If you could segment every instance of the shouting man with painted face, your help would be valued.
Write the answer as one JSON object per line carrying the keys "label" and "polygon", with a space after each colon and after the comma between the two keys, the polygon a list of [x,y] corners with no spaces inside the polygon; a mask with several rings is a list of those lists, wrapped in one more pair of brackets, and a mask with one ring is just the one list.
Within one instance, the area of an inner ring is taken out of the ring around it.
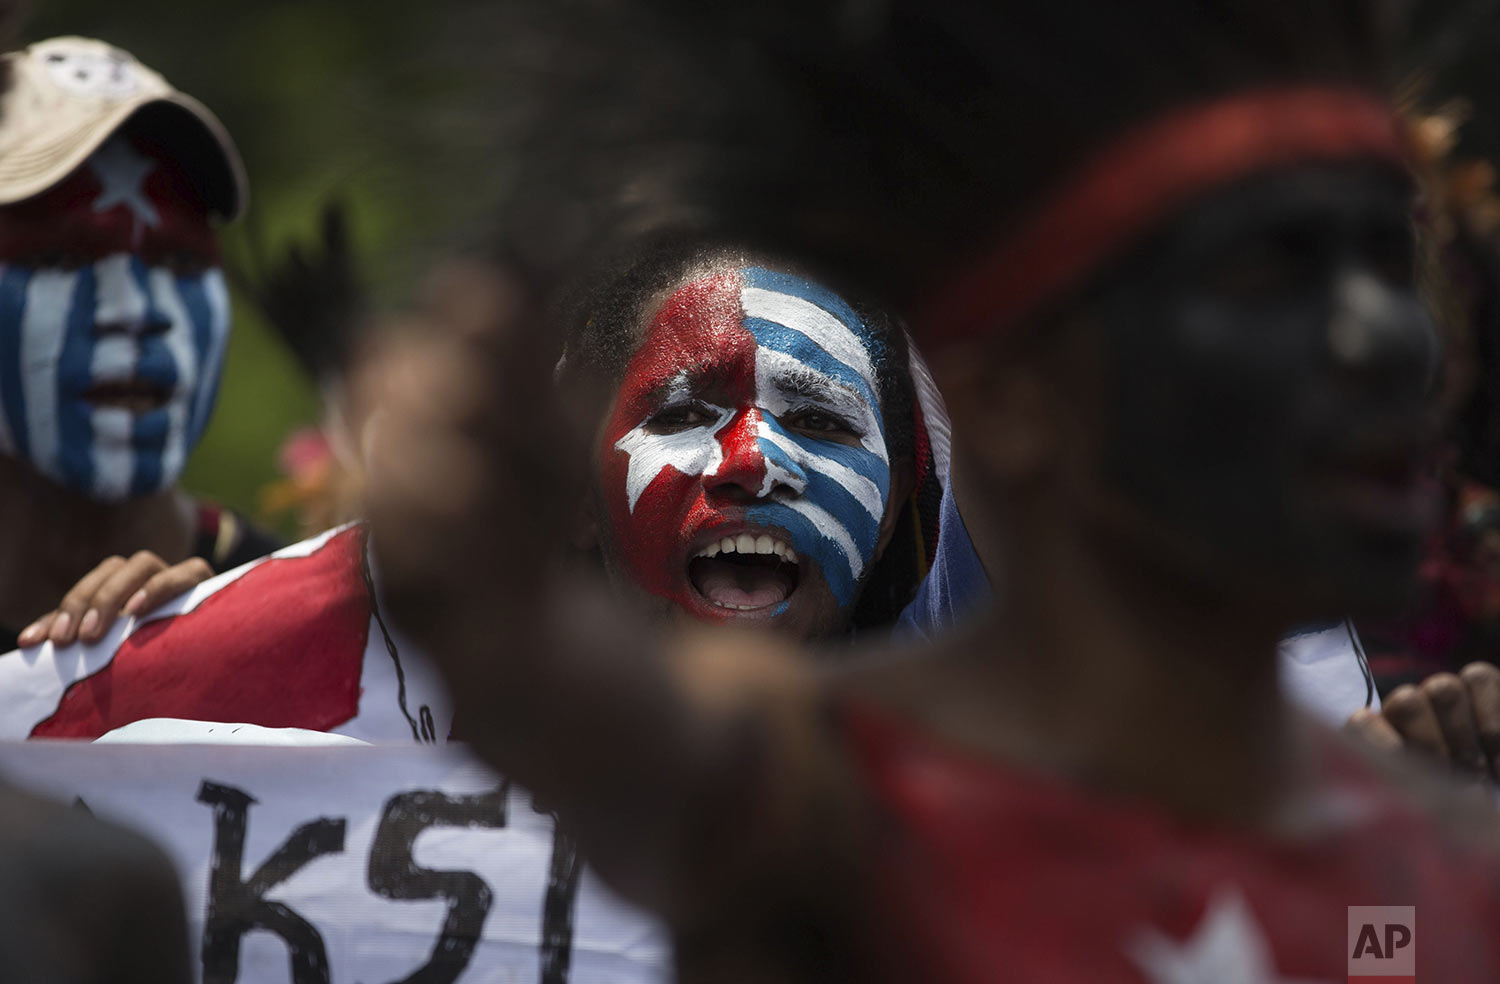
{"label": "shouting man with painted face", "polygon": [[[246,196],[242,164],[227,131],[207,109],[118,48],[82,38],[56,38],[4,57],[13,79],[0,125],[0,512],[6,519],[6,548],[0,556],[0,626],[17,626],[49,607],[103,555],[149,551],[173,561],[195,556],[217,570],[266,553],[274,544],[227,512],[193,501],[174,487],[190,451],[202,436],[213,407],[229,329],[229,304],[212,223],[239,215]],[[60,616],[48,626],[54,638],[68,639],[82,627]],[[0,647],[14,645],[14,628],[0,631]]]}
{"label": "shouting man with painted face", "polygon": [[896,322],[877,308],[852,303],[824,285],[734,251],[670,247],[648,251],[629,276],[618,277],[570,332],[564,368],[596,377],[615,396],[600,428],[589,515],[603,527],[592,534],[615,586],[648,610],[716,623],[759,624],[796,638],[812,638],[889,623],[916,585],[927,532],[910,493],[914,484],[931,488],[935,468],[927,421],[944,413],[929,393],[918,399],[912,364],[921,367]]}

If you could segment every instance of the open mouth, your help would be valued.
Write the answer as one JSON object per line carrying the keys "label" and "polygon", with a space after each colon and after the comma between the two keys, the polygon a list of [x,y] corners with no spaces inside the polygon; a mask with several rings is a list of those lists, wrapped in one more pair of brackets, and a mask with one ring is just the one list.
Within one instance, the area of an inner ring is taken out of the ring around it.
{"label": "open mouth", "polygon": [[83,399],[96,407],[122,409],[134,415],[140,415],[165,406],[171,397],[171,392],[168,387],[138,379],[94,383],[83,392]]}
{"label": "open mouth", "polygon": [[799,581],[799,561],[796,553],[789,544],[771,535],[746,533],[721,538],[705,547],[689,561],[688,576],[697,592],[715,606],[733,611],[752,611],[768,608],[782,603],[795,591]]}

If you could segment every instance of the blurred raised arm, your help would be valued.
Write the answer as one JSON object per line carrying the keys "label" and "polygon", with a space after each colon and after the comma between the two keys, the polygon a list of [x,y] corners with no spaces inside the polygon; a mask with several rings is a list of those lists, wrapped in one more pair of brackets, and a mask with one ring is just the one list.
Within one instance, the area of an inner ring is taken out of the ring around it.
{"label": "blurred raised arm", "polygon": [[[757,860],[796,844],[806,805],[839,785],[827,780],[834,759],[820,733],[819,686],[801,658],[783,644],[721,631],[672,630],[635,619],[587,572],[565,570],[558,557],[582,494],[590,440],[602,412],[602,394],[553,383],[556,348],[521,288],[495,269],[455,264],[434,277],[420,312],[361,374],[363,392],[378,404],[371,440],[371,518],[382,593],[397,623],[443,666],[456,697],[456,733],[557,812],[598,867],[628,893],[672,918],[742,880]],[[738,850],[722,850],[728,836]]]}

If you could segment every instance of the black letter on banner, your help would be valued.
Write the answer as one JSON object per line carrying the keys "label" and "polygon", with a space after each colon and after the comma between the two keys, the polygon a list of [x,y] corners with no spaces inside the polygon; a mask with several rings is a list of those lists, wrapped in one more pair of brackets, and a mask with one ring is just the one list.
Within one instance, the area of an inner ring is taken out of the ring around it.
{"label": "black letter on banner", "polygon": [[541,954],[541,984],[567,984],[572,950],[574,906],[579,886],[580,866],[575,846],[570,838],[554,826],[554,838],[548,885],[543,907]]}
{"label": "black letter on banner", "polygon": [[423,830],[434,826],[499,828],[506,826],[506,784],[488,793],[453,797],[438,791],[416,791],[400,794],[387,801],[372,844],[367,877],[370,890],[386,898],[398,900],[423,900],[441,897],[451,900],[442,931],[426,964],[396,984],[452,984],[468,965],[492,903],[492,890],[476,873],[465,871],[435,871],[415,865],[412,846]]}
{"label": "black letter on banner", "polygon": [[264,895],[314,858],[324,854],[344,851],[345,819],[321,818],[302,825],[247,879],[242,881],[244,845],[249,805],[257,801],[240,789],[204,780],[196,799],[213,806],[216,830],[202,948],[203,984],[231,984],[238,979],[240,946],[243,935],[255,928],[268,930],[283,938],[288,948],[293,984],[328,984],[330,975],[324,942],[314,927],[284,904],[265,900]]}

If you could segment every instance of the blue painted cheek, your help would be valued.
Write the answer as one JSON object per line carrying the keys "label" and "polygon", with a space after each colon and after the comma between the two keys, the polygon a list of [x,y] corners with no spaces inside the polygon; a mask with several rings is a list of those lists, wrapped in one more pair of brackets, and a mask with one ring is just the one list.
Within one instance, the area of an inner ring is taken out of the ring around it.
{"label": "blue painted cheek", "polygon": [[836,541],[825,536],[809,519],[785,505],[773,502],[748,508],[746,515],[750,522],[785,530],[802,563],[813,562],[817,564],[840,607],[847,607],[855,600],[858,584],[851,571],[846,554]]}
{"label": "blue painted cheek", "polygon": [[178,277],[177,289],[191,324],[191,334],[199,368],[192,397],[187,439],[189,448],[195,446],[205,431],[216,400],[222,367],[222,339],[217,339],[212,306],[209,300],[206,275]]}
{"label": "blue painted cheek", "polygon": [[[818,457],[834,461],[871,480],[878,489],[882,515],[889,496],[889,468],[873,453],[839,444],[795,437],[773,424],[780,436],[788,437],[807,452],[798,463],[779,446],[761,438],[760,445],[767,459],[806,481],[805,492],[796,498],[825,512],[854,545],[862,573],[867,573],[878,543],[880,522],[841,481],[818,469]],[[805,516],[778,500],[751,507],[746,513],[752,522],[784,528],[798,554],[817,563],[841,608],[854,602],[859,584],[852,571],[844,547]]]}
{"label": "blue painted cheek", "polygon": [[167,484],[167,478],[164,474],[164,458],[170,430],[170,422],[167,410],[161,409],[136,417],[133,423],[131,436],[132,458],[131,494],[137,496],[149,494],[158,491]]}

